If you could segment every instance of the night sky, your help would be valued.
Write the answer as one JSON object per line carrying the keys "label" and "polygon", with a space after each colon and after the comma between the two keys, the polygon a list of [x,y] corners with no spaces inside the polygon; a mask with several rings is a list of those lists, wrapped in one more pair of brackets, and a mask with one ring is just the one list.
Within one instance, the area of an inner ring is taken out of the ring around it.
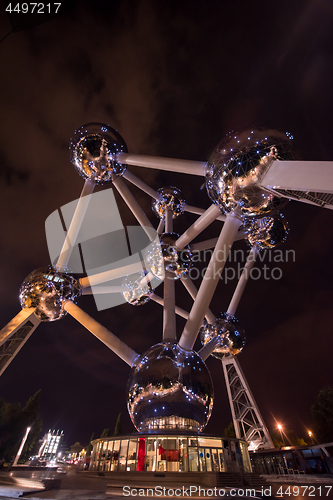
{"label": "night sky", "polygon": [[[275,128],[293,133],[296,147],[304,160],[333,160],[332,146],[333,74],[333,6],[331,0],[217,0],[194,0],[100,1],[67,3],[67,12],[39,24],[34,15],[0,42],[0,108],[1,256],[0,319],[3,326],[20,311],[18,292],[23,279],[35,268],[50,264],[45,235],[45,221],[50,213],[78,197],[84,184],[69,161],[68,144],[75,129],[88,122],[108,123],[122,134],[130,152],[205,161],[229,129],[240,130],[254,126]],[[282,279],[250,281],[236,315],[246,331],[247,344],[238,358],[269,429],[274,430],[276,420],[304,437],[312,425],[310,409],[320,388],[333,384],[332,363],[333,288],[332,281],[333,212],[305,204],[291,201],[283,210],[291,231],[281,250],[295,250],[295,262],[281,262]],[[0,379],[0,397],[22,404],[41,387],[41,411],[44,432],[51,428],[63,430],[68,444],[87,443],[93,430],[97,438],[105,427],[114,428],[118,412],[122,411],[124,432],[135,431],[127,414],[125,388],[129,367],[69,316],[59,321],[40,325]],[[143,352],[162,338],[162,307],[151,302],[139,308],[126,304],[98,313],[93,298],[84,296],[78,305],[136,350]],[[173,184],[182,190],[187,203],[208,209],[210,202],[201,178],[131,167],[131,171],[155,188]],[[220,361],[211,358],[207,361],[215,386],[215,406],[206,432],[220,434],[231,419]],[[215,314],[226,311],[236,283],[236,279],[227,285],[221,281],[210,307]],[[0,19],[0,39],[10,32],[19,20],[8,17],[3,1]],[[156,227],[158,222],[150,208],[150,197],[130,186]],[[188,213],[175,223],[174,231],[181,232],[196,219]],[[136,224],[135,220],[116,195],[124,224]],[[178,304],[189,310],[191,302],[177,282]],[[222,223],[216,222],[197,241],[217,235]],[[180,318],[176,323],[180,335],[185,321]],[[235,247],[248,250],[245,241]],[[267,258],[263,264],[275,267]]]}

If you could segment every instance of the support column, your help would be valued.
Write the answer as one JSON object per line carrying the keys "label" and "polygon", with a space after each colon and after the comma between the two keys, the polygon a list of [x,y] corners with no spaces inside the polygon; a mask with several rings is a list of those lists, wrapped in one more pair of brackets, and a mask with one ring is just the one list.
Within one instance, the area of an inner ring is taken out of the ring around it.
{"label": "support column", "polygon": [[141,262],[136,262],[131,264],[130,264],[114,269],[113,269],[79,279],[79,281],[81,288],[84,288],[101,284],[112,280],[130,275],[136,273],[143,272],[143,266]]}
{"label": "support column", "polygon": [[39,318],[34,314],[35,308],[24,308],[0,331],[0,376],[2,374],[23,346],[40,323]]}
{"label": "support column", "polygon": [[179,159],[152,156],[126,153],[117,153],[117,161],[123,164],[132,165],[160,170],[165,170],[171,172],[177,172],[201,176],[205,176],[206,162],[195,161]]}
{"label": "support column", "polygon": [[150,196],[154,199],[158,199],[158,193],[143,181],[137,177],[131,172],[127,170],[126,169],[122,176],[124,178]]}
{"label": "support column", "polygon": [[175,283],[171,273],[168,271],[166,271],[164,281],[164,290],[163,321],[163,340],[170,339],[176,339],[176,326],[175,303]]}
{"label": "support column", "polygon": [[146,233],[150,240],[154,239],[154,235],[152,233],[149,229],[153,229],[153,226],[137,201],[122,178],[118,177],[113,183],[113,184],[141,226]]}
{"label": "support column", "polygon": [[[165,269],[164,286],[164,291],[163,296],[164,300],[163,313],[163,340],[171,339],[176,341],[176,325],[175,302],[175,281],[171,272],[166,270]],[[172,212],[170,209],[166,209],[165,214],[165,229],[167,233],[172,232],[173,230],[173,223]]]}
{"label": "support column", "polygon": [[74,246],[83,221],[90,200],[90,196],[93,192],[95,184],[92,180],[87,179],[85,183],[79,199],[72,219],[65,238],[64,243],[59,256],[56,266],[55,266],[58,271],[65,271],[67,267]]}
{"label": "support column", "polygon": [[234,214],[228,214],[214,251],[202,281],[196,298],[191,309],[189,317],[182,334],[179,345],[186,350],[192,350],[199,330],[216,288],[230,251],[239,227],[242,221]]}
{"label": "support column", "polygon": [[199,356],[201,357],[203,361],[207,361],[206,360],[212,353],[220,343],[221,339],[217,336],[215,337],[214,337],[198,351]]}
{"label": "support column", "polygon": [[[198,292],[196,287],[190,277],[185,275],[181,279],[181,281],[184,286],[192,298],[194,301],[196,297]],[[208,308],[205,315],[207,322],[211,324],[215,322],[216,318],[212,311]]]}
{"label": "support column", "polygon": [[[177,306],[175,308],[175,313],[180,316],[186,319],[188,319],[189,313],[183,309]],[[162,306],[164,306],[164,299],[161,297],[155,294],[151,294],[150,297],[153,301],[161,305]]]}
{"label": "support column", "polygon": [[64,307],[66,311],[88,330],[124,361],[130,366],[132,366],[134,361],[138,354],[117,337],[95,320],[71,301],[66,301]]}
{"label": "support column", "polygon": [[244,439],[249,442],[249,450],[255,450],[260,447],[263,448],[273,448],[274,446],[268,430],[265,424],[242,370],[236,357],[229,355],[222,358],[222,364],[227,388],[228,396],[237,439]]}
{"label": "support column", "polygon": [[183,234],[179,237],[175,243],[175,245],[179,250],[183,250],[185,246],[193,240],[197,236],[206,228],[221,214],[220,210],[218,206],[214,204],[212,204]]}
{"label": "support column", "polygon": [[253,246],[248,256],[247,261],[240,277],[234,293],[228,308],[227,313],[233,316],[235,316],[236,311],[243,293],[245,289],[247,283],[250,276],[251,269],[252,269],[255,262],[258,254],[258,250],[256,246]]}

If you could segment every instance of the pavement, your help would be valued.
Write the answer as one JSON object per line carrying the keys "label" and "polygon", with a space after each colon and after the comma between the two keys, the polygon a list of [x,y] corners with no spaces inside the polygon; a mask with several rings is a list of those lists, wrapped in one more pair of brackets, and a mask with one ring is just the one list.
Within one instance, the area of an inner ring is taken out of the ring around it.
{"label": "pavement", "polygon": [[[77,473],[76,467],[68,466],[66,474],[60,474],[53,470],[30,471],[29,469],[19,470],[13,470],[10,472],[2,472],[0,475],[0,500],[6,500],[10,498],[23,498],[38,499],[67,500],[77,499],[88,500],[110,500],[110,496],[106,495],[107,485],[111,479],[105,478],[85,476]],[[44,484],[51,487],[58,486],[56,489],[45,489]],[[47,483],[55,482],[59,484],[47,484]]]}
{"label": "pavement", "polygon": [[[183,498],[210,498],[215,499],[223,497],[236,499],[253,497],[253,493],[246,493],[246,487],[240,488],[238,493],[236,487],[228,496],[226,488],[222,496],[218,491],[214,493],[211,488],[207,488],[198,495],[199,487],[196,492],[193,485],[191,494],[188,490],[189,486],[184,487],[187,493],[179,495],[179,485],[165,484],[164,492],[160,490],[153,490],[157,486],[155,482],[145,486],[132,484],[123,491],[123,485],[112,483],[111,477],[100,477],[82,473],[77,474],[75,466],[68,466],[66,475],[48,470],[40,471],[18,470],[0,473],[0,500],[9,500],[15,498],[26,498],[32,500],[46,499],[51,500],[118,500],[126,498],[132,499],[138,497],[145,498],[149,497],[170,498],[174,497]],[[304,481],[297,483],[290,478],[266,477],[270,481],[261,492],[263,498],[279,498],[285,500],[292,498],[296,500],[308,499],[333,498],[333,476],[324,477],[312,476],[303,477]],[[43,481],[48,478],[57,480],[59,488],[48,490],[44,489]],[[149,486],[150,493],[146,492]]]}

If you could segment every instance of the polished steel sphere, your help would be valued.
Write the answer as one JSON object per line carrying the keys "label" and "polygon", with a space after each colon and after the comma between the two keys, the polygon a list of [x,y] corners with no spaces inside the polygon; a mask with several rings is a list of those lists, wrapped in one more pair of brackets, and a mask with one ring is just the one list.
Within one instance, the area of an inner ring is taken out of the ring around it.
{"label": "polished steel sphere", "polygon": [[152,347],[146,352],[136,359],[136,363],[131,370],[128,383],[128,394],[127,405],[130,417],[134,425],[139,432],[146,432],[156,430],[174,430],[199,432],[205,427],[211,415],[213,404],[213,387],[210,374],[205,364],[196,352],[183,350],[175,341],[165,341]]}
{"label": "polished steel sphere", "polygon": [[183,250],[178,250],[175,245],[175,243],[180,236],[176,233],[163,233],[160,237],[160,245],[157,249],[155,245],[151,245],[152,248],[145,257],[145,262],[148,270],[156,277],[161,280],[164,280],[166,271],[170,271],[170,278],[178,279],[187,274],[192,266],[192,253],[188,244]]}
{"label": "polished steel sphere", "polygon": [[153,200],[152,201],[152,208],[155,213],[161,220],[165,220],[165,214],[166,210],[170,210],[172,213],[172,217],[173,219],[177,217],[184,212],[185,202],[179,189],[175,187],[164,187],[157,190],[158,198]]}
{"label": "polished steel sphere", "polygon": [[123,152],[127,152],[127,147],[124,141],[118,132],[107,125],[96,123],[89,123],[76,131],[74,136],[70,142],[70,158],[79,174],[85,178],[100,184],[110,182],[125,171],[126,166],[117,162],[117,153]]}
{"label": "polished steel sphere", "polygon": [[146,274],[147,273],[141,272],[139,278],[133,281],[130,277],[126,277],[123,281],[123,285],[128,289],[122,293],[126,301],[130,304],[136,306],[142,305],[146,303],[150,300],[151,296],[154,292],[152,289],[150,282],[144,282],[143,280]]}
{"label": "polished steel sphere", "polygon": [[263,217],[263,218],[254,220],[253,222],[250,221],[248,226],[245,229],[249,243],[252,246],[256,245],[260,249],[266,249],[273,248],[285,241],[288,233],[288,227],[287,223],[283,218],[273,217]]}
{"label": "polished steel sphere", "polygon": [[220,340],[219,344],[214,350],[212,354],[215,358],[221,359],[225,354],[229,353],[229,346],[230,342],[226,334],[227,333],[224,327],[224,322],[221,326],[217,319],[213,324],[209,324],[209,323],[205,321],[200,329],[199,333],[202,344],[204,345],[211,341],[214,337],[218,336]]}
{"label": "polished steel sphere", "polygon": [[43,321],[53,321],[61,318],[67,313],[64,309],[64,301],[69,300],[75,303],[80,294],[80,286],[77,280],[71,276],[55,270],[51,265],[47,267],[39,268],[28,275],[21,286],[19,297],[22,308],[36,308],[35,315]]}
{"label": "polished steel sphere", "polygon": [[144,259],[147,271],[153,274],[155,278],[157,278],[162,281],[163,281],[165,277],[164,260],[162,253],[161,243],[160,238],[155,239],[157,240],[152,241],[145,251],[144,255]]}
{"label": "polished steel sphere", "polygon": [[211,339],[218,335],[221,339],[220,345],[213,351],[212,355],[218,359],[222,359],[224,355],[229,353],[233,355],[239,354],[242,350],[245,344],[244,330],[239,324],[236,318],[226,313],[222,313],[212,325],[205,322],[200,330],[200,337],[203,345],[207,344]]}
{"label": "polished steel sphere", "polygon": [[162,254],[164,262],[165,271],[169,271],[174,279],[178,279],[187,274],[192,266],[192,254],[189,245],[188,245],[181,251],[176,248],[175,243],[180,236],[176,233],[163,233],[160,238]]}
{"label": "polished steel sphere", "polygon": [[273,160],[294,160],[294,153],[292,147],[292,136],[288,133],[272,130],[261,131],[257,130],[251,130],[240,133],[231,133],[218,145],[209,159],[206,171],[206,187],[209,196],[214,203],[220,206],[223,213],[229,213],[236,209],[246,216],[263,216],[271,213],[279,209],[288,201],[284,198],[278,197],[260,186],[260,180],[269,167]]}

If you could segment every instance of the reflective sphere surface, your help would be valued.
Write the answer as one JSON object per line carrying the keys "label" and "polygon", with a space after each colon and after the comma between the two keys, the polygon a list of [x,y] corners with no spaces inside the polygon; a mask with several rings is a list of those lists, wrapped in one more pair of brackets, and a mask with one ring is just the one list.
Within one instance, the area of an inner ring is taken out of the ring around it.
{"label": "reflective sphere surface", "polygon": [[213,339],[213,338],[218,336],[220,339],[220,343],[215,349],[211,355],[221,360],[225,353],[226,354],[229,353],[229,346],[230,342],[226,334],[227,333],[224,327],[224,322],[221,326],[217,320],[214,324],[210,324],[205,320],[199,332],[200,338],[203,345],[205,345]]}
{"label": "reflective sphere surface", "polygon": [[117,153],[123,152],[127,152],[126,144],[118,132],[107,125],[96,123],[90,123],[77,130],[70,142],[70,158],[79,174],[85,178],[101,184],[110,182],[117,176],[122,174],[125,170],[127,166],[117,162],[116,157]]}
{"label": "reflective sphere surface", "polygon": [[127,286],[127,291],[123,292],[123,295],[126,301],[132,305],[137,306],[142,305],[146,303],[150,300],[151,295],[154,291],[152,289],[150,282],[144,282],[142,281],[146,273],[142,272],[140,278],[136,279],[135,281],[131,281],[129,276],[123,280],[123,285]]}
{"label": "reflective sphere surface", "polygon": [[203,345],[207,344],[211,339],[218,335],[222,338],[221,344],[213,351],[212,355],[218,359],[222,359],[225,354],[230,353],[233,355],[237,355],[241,352],[245,344],[244,330],[239,324],[236,318],[226,313],[222,313],[212,325],[205,323],[200,330],[200,337]]}
{"label": "reflective sphere surface", "polygon": [[174,279],[178,279],[187,274],[192,265],[192,254],[189,245],[188,245],[181,251],[176,248],[175,243],[180,236],[176,233],[163,233],[160,238],[162,254],[164,262],[165,271],[169,271],[172,275]]}
{"label": "reflective sphere surface", "polygon": [[193,351],[186,351],[180,348],[176,342],[169,342],[165,341],[152,347],[137,359],[137,364],[131,370],[128,383],[128,400],[127,404],[130,417],[134,425],[139,432],[166,429],[189,430],[199,432],[204,428],[210,417],[213,405],[213,386],[209,371],[199,355]]}
{"label": "reflective sphere surface", "polygon": [[225,214],[239,208],[244,216],[263,216],[281,208],[288,201],[284,198],[280,198],[260,187],[260,180],[269,167],[273,160],[291,160],[295,158],[292,148],[292,136],[288,133],[272,130],[261,131],[257,130],[251,130],[240,133],[231,133],[219,144],[210,157],[206,172],[206,187],[209,196],[214,203],[219,205]]}
{"label": "reflective sphere surface", "polygon": [[164,187],[157,190],[158,195],[159,195],[158,199],[152,201],[152,208],[155,213],[161,220],[165,220],[165,213],[167,209],[172,210],[172,217],[175,218],[184,212],[185,202],[179,189],[175,187]]}
{"label": "reflective sphere surface", "polygon": [[21,285],[19,297],[22,308],[29,308],[36,307],[35,314],[43,321],[53,321],[62,318],[66,313],[63,306],[65,300],[76,301],[80,294],[80,285],[76,279],[66,274],[57,271],[50,266],[43,268],[39,268],[30,273]]}
{"label": "reflective sphere surface", "polygon": [[265,249],[273,248],[285,241],[288,233],[288,226],[285,220],[277,217],[264,217],[249,223],[248,227],[246,227],[247,237],[251,246],[257,245],[258,248]]}
{"label": "reflective sphere surface", "polygon": [[[175,243],[180,236],[176,233],[163,233],[160,237],[160,246],[153,251],[149,252],[145,258],[147,269],[160,280],[164,280],[165,276],[165,271],[169,271],[171,274],[169,278],[178,279],[187,274],[192,266],[192,253],[188,245],[181,251],[176,248]],[[153,249],[155,245],[151,245]]]}

